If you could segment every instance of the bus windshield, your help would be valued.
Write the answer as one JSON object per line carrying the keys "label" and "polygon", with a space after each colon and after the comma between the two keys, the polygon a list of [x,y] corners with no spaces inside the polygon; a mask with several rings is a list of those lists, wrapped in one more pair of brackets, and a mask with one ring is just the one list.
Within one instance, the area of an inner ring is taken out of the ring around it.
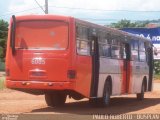
{"label": "bus windshield", "polygon": [[55,21],[39,20],[36,20],[32,21],[23,21],[17,22],[16,27],[15,44],[15,48],[18,49],[46,49],[59,50],[63,50],[67,49],[68,45],[68,23],[61,21]]}

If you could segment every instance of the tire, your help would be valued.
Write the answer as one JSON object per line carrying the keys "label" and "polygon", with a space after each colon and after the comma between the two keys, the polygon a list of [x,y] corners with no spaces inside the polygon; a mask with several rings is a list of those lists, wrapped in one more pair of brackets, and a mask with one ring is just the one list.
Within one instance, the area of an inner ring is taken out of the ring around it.
{"label": "tire", "polygon": [[103,96],[102,98],[98,98],[90,99],[89,100],[90,105],[96,107],[104,107],[108,106],[110,102],[111,90],[111,85],[109,81],[107,80],[105,83],[104,87]]}
{"label": "tire", "polygon": [[51,107],[58,107],[63,106],[66,100],[67,95],[65,93],[59,92],[55,92],[51,93],[46,93],[45,96],[45,100],[47,105]]}
{"label": "tire", "polygon": [[45,99],[46,103],[48,106],[52,106],[52,94],[50,93],[46,93],[45,95]]}
{"label": "tire", "polygon": [[137,93],[137,100],[143,100],[144,98],[145,86],[145,85],[143,81],[141,88],[141,93]]}
{"label": "tire", "polygon": [[103,97],[101,101],[102,101],[102,105],[104,106],[108,106],[110,103],[111,90],[111,86],[110,81],[106,80],[103,94]]}

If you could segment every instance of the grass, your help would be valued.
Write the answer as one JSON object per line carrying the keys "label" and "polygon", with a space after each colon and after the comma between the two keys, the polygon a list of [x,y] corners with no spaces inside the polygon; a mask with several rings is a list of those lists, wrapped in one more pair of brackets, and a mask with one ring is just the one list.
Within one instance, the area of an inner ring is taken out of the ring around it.
{"label": "grass", "polygon": [[0,90],[1,90],[5,88],[5,77],[0,77]]}

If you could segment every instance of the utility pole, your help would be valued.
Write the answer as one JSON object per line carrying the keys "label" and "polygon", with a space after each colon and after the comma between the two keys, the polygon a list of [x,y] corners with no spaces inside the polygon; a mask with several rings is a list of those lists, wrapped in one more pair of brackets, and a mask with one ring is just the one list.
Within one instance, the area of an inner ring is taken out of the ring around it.
{"label": "utility pole", "polygon": [[48,0],[45,0],[45,14],[48,14]]}

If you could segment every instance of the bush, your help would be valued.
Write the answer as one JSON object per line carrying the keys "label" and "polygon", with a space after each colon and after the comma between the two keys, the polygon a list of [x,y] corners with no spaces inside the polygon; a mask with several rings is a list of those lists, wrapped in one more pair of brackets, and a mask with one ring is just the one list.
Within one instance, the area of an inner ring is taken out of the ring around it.
{"label": "bush", "polygon": [[155,74],[160,74],[160,60],[155,60],[154,63],[154,70]]}
{"label": "bush", "polygon": [[5,71],[5,63],[1,58],[0,61],[0,71]]}
{"label": "bush", "polygon": [[0,90],[4,89],[5,87],[5,78],[4,77],[0,77]]}

